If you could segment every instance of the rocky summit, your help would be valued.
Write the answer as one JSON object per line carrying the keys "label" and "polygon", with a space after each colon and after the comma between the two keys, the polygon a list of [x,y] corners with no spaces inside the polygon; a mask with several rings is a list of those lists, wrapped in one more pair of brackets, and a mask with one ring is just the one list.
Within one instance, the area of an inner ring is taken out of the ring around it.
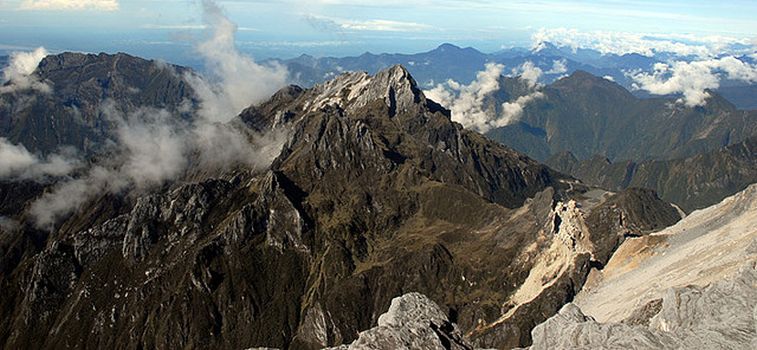
{"label": "rocky summit", "polygon": [[[260,133],[286,129],[286,140],[271,165],[262,169],[242,166],[224,171],[198,170],[149,191],[133,189],[97,196],[47,231],[35,229],[24,209],[33,198],[3,195],[3,214],[16,224],[0,226],[1,309],[0,342],[4,348],[207,348],[234,349],[256,347],[312,349],[349,344],[349,348],[375,348],[381,344],[414,347],[423,339],[428,348],[510,347],[530,345],[532,328],[555,313],[579,292],[591,267],[601,267],[626,237],[643,236],[679,221],[678,211],[649,191],[634,188],[617,194],[592,188],[450,121],[450,111],[425,97],[405,68],[396,66],[375,74],[349,73],[307,90],[294,86],[282,89],[267,101],[242,111],[235,123]],[[154,91],[159,96],[173,96],[173,88],[149,80],[133,82],[140,91]],[[82,58],[121,67],[111,56]],[[101,67],[93,61],[84,67]]]}

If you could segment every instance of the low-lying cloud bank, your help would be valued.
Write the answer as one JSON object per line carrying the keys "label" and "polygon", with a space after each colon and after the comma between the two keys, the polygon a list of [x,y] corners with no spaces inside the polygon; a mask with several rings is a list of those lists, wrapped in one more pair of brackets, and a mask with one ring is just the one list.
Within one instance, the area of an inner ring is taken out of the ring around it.
{"label": "low-lying cloud bank", "polygon": [[17,91],[30,89],[45,93],[49,93],[52,91],[50,86],[40,80],[33,74],[36,69],[43,58],[47,56],[47,52],[42,46],[31,52],[11,52],[9,64],[3,71],[3,80],[0,86],[0,94],[13,93]]}
{"label": "low-lying cloud bank", "polygon": [[[485,98],[500,89],[500,79],[505,68],[503,64],[487,63],[484,70],[477,73],[476,79],[467,86],[451,80],[424,92],[427,97],[450,109],[452,114],[452,120],[461,124],[466,128],[484,133],[492,129],[506,126],[517,122],[522,115],[525,106],[535,100],[544,97],[540,91],[534,91],[527,95],[519,97],[515,101],[505,102],[498,106],[485,106]],[[539,87],[539,79],[543,75],[543,71],[528,60],[520,66],[513,69],[512,74],[518,76],[525,81],[529,88],[534,89]]]}
{"label": "low-lying cloud bank", "polygon": [[280,152],[287,136],[284,131],[275,130],[263,135],[253,132],[239,122],[232,121],[242,109],[262,101],[286,84],[288,74],[284,67],[259,65],[254,60],[239,53],[234,44],[236,25],[223,15],[221,8],[213,1],[206,0],[202,2],[204,18],[210,32],[210,37],[197,45],[197,52],[206,60],[208,76],[190,73],[184,76],[196,93],[199,102],[193,120],[187,121],[167,110],[144,107],[126,113],[112,101],[106,101],[101,107],[102,114],[116,127],[111,136],[115,144],[108,159],[92,166],[79,177],[59,184],[32,204],[29,212],[39,228],[50,229],[62,218],[70,214],[95,197],[107,193],[118,193],[128,188],[143,191],[165,184],[182,176],[229,170],[239,166],[254,169],[266,168]]}
{"label": "low-lying cloud bank", "polygon": [[656,95],[681,94],[684,96],[677,101],[690,107],[706,105],[706,99],[710,97],[707,89],[717,89],[720,85],[721,80],[726,79],[751,83],[757,83],[757,66],[742,61],[732,56],[719,58],[689,62],[679,61],[668,63],[659,63],[655,64],[652,72],[633,72],[628,75],[635,81],[633,88],[645,90]]}

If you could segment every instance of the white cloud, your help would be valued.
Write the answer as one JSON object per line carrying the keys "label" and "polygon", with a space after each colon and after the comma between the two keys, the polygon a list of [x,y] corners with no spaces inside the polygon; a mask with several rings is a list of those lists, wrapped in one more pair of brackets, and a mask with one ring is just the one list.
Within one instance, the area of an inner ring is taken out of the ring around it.
{"label": "white cloud", "polygon": [[561,28],[549,29],[542,28],[532,35],[532,50],[538,51],[546,47],[547,42],[559,47],[566,47],[575,51],[579,48],[585,48],[597,50],[603,54],[615,54],[619,55],[635,53],[651,57],[656,53],[665,52],[672,53],[682,56],[714,57],[718,55],[743,51],[743,48],[739,49],[736,45],[751,45],[750,39],[716,35],[698,36],[682,34],[662,34],[596,31],[581,31],[574,29]]}
{"label": "white cloud", "polygon": [[603,79],[613,82],[615,82],[615,80],[612,76],[608,75],[604,75],[606,76],[603,76]]}
{"label": "white cloud", "polygon": [[555,60],[551,69],[545,72],[547,74],[562,74],[567,72],[568,71],[567,64],[567,60],[563,59],[559,60]]}
{"label": "white cloud", "polygon": [[[501,105],[499,111],[495,108],[488,109],[484,106],[485,98],[500,88],[499,80],[505,68],[502,64],[487,63],[484,70],[477,73],[476,79],[470,85],[463,85],[451,80],[444,84],[439,84],[435,88],[423,92],[427,97],[450,109],[452,114],[452,120],[461,124],[465,127],[484,133],[493,128],[502,127],[517,121],[522,114],[524,106],[536,99],[543,97],[542,93],[537,91],[525,96],[520,97],[512,102],[506,102]],[[525,64],[520,67],[521,73],[525,71],[528,78],[524,78],[532,87],[536,86],[535,80],[541,75],[541,70],[533,66],[532,62],[526,62],[532,64]]]}
{"label": "white cloud", "polygon": [[12,93],[16,91],[30,89],[46,93],[52,92],[50,86],[42,82],[33,74],[42,59],[47,56],[47,52],[42,46],[30,52],[13,52],[10,56],[10,61],[7,67],[3,71],[3,83],[0,87],[0,94],[8,93]]}
{"label": "white cloud", "polygon": [[234,117],[245,108],[262,101],[270,96],[285,85],[288,77],[288,72],[285,67],[277,63],[266,65],[257,64],[253,59],[240,53],[235,46],[235,39],[236,25],[228,19],[214,1],[203,0],[203,20],[211,31],[211,37],[197,46],[197,50],[204,60],[210,75],[208,78],[193,74],[187,74],[186,78],[201,99],[201,107],[200,114],[208,120],[224,122]]}
{"label": "white cloud", "polygon": [[20,5],[20,8],[26,10],[90,10],[111,11],[115,11],[119,9],[119,2],[116,0],[23,0]]}
{"label": "white cloud", "polygon": [[4,138],[0,138],[0,178],[25,179],[38,179],[50,176],[63,176],[69,174],[79,166],[79,161],[70,155],[53,154],[43,159],[27,150],[23,145],[14,145]]}
{"label": "white cloud", "polygon": [[530,61],[526,61],[518,67],[513,69],[511,73],[515,76],[519,76],[528,83],[531,88],[537,86],[539,79],[543,76],[543,71],[532,62]]}
{"label": "white cloud", "polygon": [[635,81],[634,88],[642,89],[656,95],[681,94],[684,96],[678,101],[690,107],[704,105],[709,95],[706,90],[718,88],[722,78],[753,83],[757,83],[757,66],[746,63],[732,56],[691,62],[679,61],[669,63],[658,63],[654,65],[652,72],[634,72],[628,74]]}

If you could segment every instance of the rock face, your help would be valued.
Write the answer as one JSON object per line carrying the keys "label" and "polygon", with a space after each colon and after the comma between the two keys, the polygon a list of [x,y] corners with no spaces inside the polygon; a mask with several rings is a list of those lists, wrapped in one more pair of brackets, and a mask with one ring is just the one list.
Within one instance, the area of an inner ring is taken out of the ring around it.
{"label": "rock face", "polygon": [[378,326],[362,332],[353,343],[332,349],[358,350],[365,349],[419,349],[437,350],[452,349],[472,349],[471,345],[467,343],[454,323],[450,321],[439,306],[422,294],[416,293],[409,293],[392,300],[389,310],[378,318]]}
{"label": "rock face", "polygon": [[531,349],[565,349],[580,348],[603,349],[625,348],[633,349],[684,348],[720,349],[752,349],[757,343],[757,319],[753,316],[757,308],[757,238],[757,185],[752,185],[744,191],[704,210],[696,211],[672,227],[643,237],[629,239],[624,242],[601,271],[592,271],[586,284],[573,303],[567,305],[555,316],[535,328],[532,332],[534,343]]}
{"label": "rock face", "polygon": [[[397,296],[419,291],[439,305],[459,328],[449,328],[437,311],[432,321],[442,345],[457,343],[457,330],[468,333],[493,323],[474,342],[501,347],[529,344],[531,328],[553,314],[581,288],[595,252],[607,250],[604,236],[619,237],[651,224],[637,221],[634,215],[614,216],[626,209],[612,198],[626,198],[601,191],[598,195],[579,182],[450,121],[449,112],[425,97],[403,67],[394,67],[372,76],[353,72],[311,89],[287,87],[263,104],[246,109],[236,121],[262,133],[274,127],[289,129],[287,141],[269,168],[262,170],[242,168],[221,172],[206,171],[203,179],[183,178],[147,193],[135,191],[95,198],[48,233],[33,230],[22,212],[18,229],[0,234],[1,265],[0,342],[4,348],[246,348],[259,346],[300,349],[312,349],[354,342],[366,328],[396,324],[396,318],[378,318]],[[393,310],[424,302],[401,299]],[[595,219],[608,225],[594,225],[589,217],[599,208],[605,211]],[[657,199],[647,196],[649,206],[666,206]],[[530,271],[539,265],[549,276]],[[513,317],[501,317],[512,308],[516,310]],[[559,258],[554,265],[548,260],[555,253]],[[666,222],[654,217],[656,226]]]}
{"label": "rock face", "polygon": [[757,182],[757,137],[751,137],[743,141],[714,151],[682,159],[638,162],[630,161],[621,161],[611,162],[604,157],[597,156],[581,161],[577,160],[571,153],[563,153],[548,160],[547,164],[556,169],[572,175],[589,184],[612,190],[622,190],[629,187],[641,187],[654,189],[665,200],[675,203],[687,211],[706,208],[744,189],[751,184]]}

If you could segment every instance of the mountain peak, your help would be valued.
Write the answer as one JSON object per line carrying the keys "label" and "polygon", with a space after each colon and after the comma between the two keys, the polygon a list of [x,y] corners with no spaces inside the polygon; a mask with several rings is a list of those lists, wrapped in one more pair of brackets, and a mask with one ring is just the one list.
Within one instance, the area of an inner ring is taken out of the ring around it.
{"label": "mountain peak", "polygon": [[551,85],[552,88],[561,89],[566,89],[575,92],[601,91],[604,93],[610,93],[611,95],[625,100],[634,99],[634,97],[630,92],[620,85],[616,83],[582,70],[577,70],[567,77],[560,79]]}
{"label": "mountain peak", "polygon": [[332,105],[337,105],[343,109],[356,109],[362,107],[375,100],[384,100],[390,111],[393,114],[399,111],[411,109],[426,100],[416,82],[407,69],[400,65],[395,65],[372,76],[365,72],[351,72],[343,74],[333,80],[317,86],[313,89],[317,95],[305,108],[311,110],[323,108]]}
{"label": "mountain peak", "polygon": [[461,50],[462,48],[453,44],[449,43],[443,43],[436,48],[436,50],[444,52],[444,51],[448,51]]}

